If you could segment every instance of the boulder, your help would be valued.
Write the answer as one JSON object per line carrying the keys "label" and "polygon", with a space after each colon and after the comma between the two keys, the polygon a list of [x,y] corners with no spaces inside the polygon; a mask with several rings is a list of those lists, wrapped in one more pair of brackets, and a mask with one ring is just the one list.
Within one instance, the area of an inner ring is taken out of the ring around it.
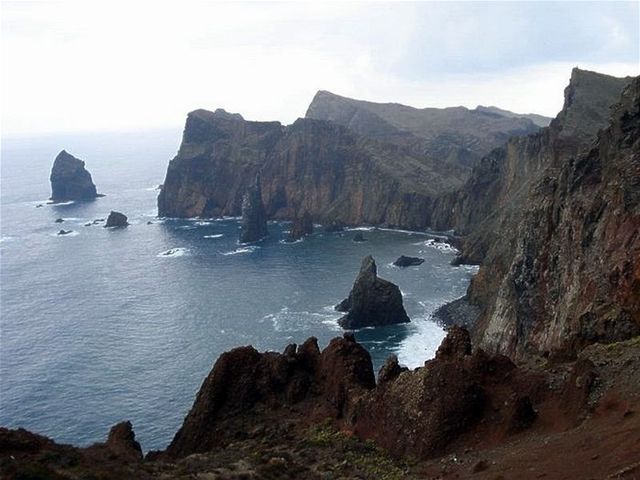
{"label": "boulder", "polygon": [[421,265],[425,260],[421,258],[416,257],[412,257],[401,255],[397,260],[393,262],[394,265],[400,267],[405,267]]}
{"label": "boulder", "polygon": [[409,318],[403,306],[402,295],[398,286],[377,276],[377,268],[374,260],[370,255],[363,259],[360,271],[356,279],[348,298],[336,306],[336,310],[348,313],[339,320],[339,324],[344,328],[353,329],[369,326],[385,325],[410,322]]}
{"label": "boulder", "polygon": [[50,179],[52,191],[51,200],[57,202],[76,200],[91,200],[101,195],[98,195],[90,173],[84,168],[86,163],[63,150],[56,156],[51,172]]}
{"label": "boulder", "polygon": [[115,227],[125,227],[129,225],[127,216],[119,212],[115,211],[111,211],[107,219],[106,223],[104,227],[106,228]]}
{"label": "boulder", "polygon": [[64,221],[65,220],[61,218],[57,218],[54,223],[63,223]]}
{"label": "boulder", "polygon": [[244,196],[242,204],[242,219],[240,239],[240,243],[251,243],[259,241],[268,235],[267,222],[267,217],[263,203],[260,181],[260,176],[257,175],[254,183],[247,191]]}
{"label": "boulder", "polygon": [[293,223],[288,237],[287,241],[292,242],[300,239],[305,236],[313,233],[313,221],[311,215],[306,210],[303,215],[296,218]]}
{"label": "boulder", "polygon": [[65,235],[72,233],[72,230],[66,230],[62,229],[56,234],[60,236]]}

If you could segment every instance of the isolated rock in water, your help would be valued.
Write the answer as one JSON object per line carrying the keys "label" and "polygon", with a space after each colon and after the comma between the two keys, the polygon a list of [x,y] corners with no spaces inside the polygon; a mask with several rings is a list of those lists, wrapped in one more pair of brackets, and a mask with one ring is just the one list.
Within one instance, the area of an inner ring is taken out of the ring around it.
{"label": "isolated rock in water", "polygon": [[404,267],[420,265],[424,263],[424,259],[416,257],[410,257],[402,255],[397,260],[393,262],[394,265],[400,267]]}
{"label": "isolated rock in water", "polygon": [[142,460],[142,450],[140,445],[135,439],[135,434],[132,428],[132,424],[128,421],[116,424],[112,427],[109,433],[106,447],[119,457],[127,460],[134,461]]}
{"label": "isolated rock in water", "polygon": [[65,220],[61,218],[57,218],[54,223],[63,223],[64,221]]}
{"label": "isolated rock in water", "polygon": [[115,211],[111,211],[106,221],[105,228],[114,227],[125,227],[129,225],[127,216],[119,212]]}
{"label": "isolated rock in water", "polygon": [[88,200],[93,199],[99,196],[97,192],[90,173],[85,168],[85,162],[62,150],[55,159],[51,172],[50,179],[52,191],[51,200],[55,202],[74,200]]}
{"label": "isolated rock in water", "polygon": [[294,221],[289,234],[288,241],[291,242],[295,241],[305,236],[313,233],[313,223],[311,215],[306,211],[301,217],[297,217]]}
{"label": "isolated rock in water", "polygon": [[366,240],[363,235],[362,232],[358,232],[354,235],[353,240],[355,242],[365,242]]}
{"label": "isolated rock in water", "polygon": [[242,209],[242,222],[240,238],[240,243],[250,243],[259,241],[268,235],[267,224],[267,217],[262,200],[262,195],[260,183],[260,176],[258,175],[253,186],[249,187],[243,198]]}
{"label": "isolated rock in water", "polygon": [[339,320],[339,324],[344,328],[352,329],[370,326],[384,325],[409,322],[410,320],[403,306],[402,295],[398,286],[386,280],[377,277],[377,268],[374,260],[370,255],[363,259],[360,271],[348,298],[335,307],[337,311],[347,311],[347,314]]}
{"label": "isolated rock in water", "polygon": [[57,234],[58,235],[66,235],[72,233],[72,230],[65,230],[61,229]]}

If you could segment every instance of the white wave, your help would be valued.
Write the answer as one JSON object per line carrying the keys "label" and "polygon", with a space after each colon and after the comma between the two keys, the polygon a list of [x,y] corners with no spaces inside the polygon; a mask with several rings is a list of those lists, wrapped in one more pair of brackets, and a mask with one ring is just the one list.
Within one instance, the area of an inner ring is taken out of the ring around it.
{"label": "white wave", "polygon": [[3,243],[15,240],[16,238],[17,237],[9,236],[4,236],[0,237],[0,243]]}
{"label": "white wave", "polygon": [[233,255],[245,253],[249,253],[253,252],[259,248],[261,248],[258,246],[249,246],[245,247],[241,247],[236,249],[232,251],[226,252],[221,253],[221,254],[226,256],[231,255]]}
{"label": "white wave", "polygon": [[[56,202],[49,200],[45,202],[45,204],[50,205],[59,206],[70,205],[76,203],[76,202],[72,200],[63,202]],[[38,202],[39,205],[42,202]]]}
{"label": "white wave", "polygon": [[157,257],[165,258],[166,257],[176,257],[185,256],[189,254],[190,253],[189,249],[181,247],[176,247],[165,251],[158,254]]}
{"label": "white wave", "polygon": [[345,229],[345,231],[372,231],[376,229],[376,227],[372,226],[362,226],[358,227],[350,227]]}
{"label": "white wave", "polygon": [[425,246],[430,248],[434,248],[441,251],[455,253],[459,253],[458,249],[457,249],[448,243],[443,239],[438,239],[441,241],[436,241],[436,239],[431,238],[423,242],[417,242],[412,245]]}
{"label": "white wave", "polygon": [[211,220],[213,221],[219,222],[224,221],[239,220],[243,217],[239,216],[224,216],[217,218]]}
{"label": "white wave", "polygon": [[198,227],[191,225],[182,225],[184,226],[180,226],[176,227],[176,229],[185,230],[190,230],[195,229]]}
{"label": "white wave", "polygon": [[295,244],[303,242],[304,238],[302,238],[292,241],[285,239],[280,240],[279,243],[287,245]]}
{"label": "white wave", "polygon": [[213,239],[220,238],[224,236],[223,234],[214,234],[210,235],[204,235],[203,238],[208,239]]}
{"label": "white wave", "polygon": [[430,235],[429,233],[421,231],[415,231],[411,230],[399,229],[388,228],[378,227],[378,230],[382,231],[386,231],[390,232],[407,234],[412,235],[419,235],[423,236]]}
{"label": "white wave", "polygon": [[425,319],[412,319],[411,325],[416,331],[410,335],[397,347],[396,352],[400,363],[410,368],[415,368],[423,365],[425,361],[434,357],[437,349],[447,333],[439,325],[431,320],[430,316]]}

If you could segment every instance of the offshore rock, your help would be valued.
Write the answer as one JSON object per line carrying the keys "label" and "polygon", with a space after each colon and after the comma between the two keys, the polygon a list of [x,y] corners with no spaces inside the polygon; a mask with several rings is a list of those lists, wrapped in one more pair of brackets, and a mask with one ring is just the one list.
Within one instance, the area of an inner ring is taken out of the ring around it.
{"label": "offshore rock", "polygon": [[370,255],[363,259],[360,270],[348,298],[336,306],[336,310],[348,313],[339,320],[339,324],[345,329],[355,329],[370,326],[386,325],[410,322],[409,318],[403,306],[402,295],[398,286],[377,276],[377,268],[374,260]]}
{"label": "offshore rock", "polygon": [[116,227],[117,228],[126,227],[129,225],[127,216],[122,213],[115,211],[111,211],[105,223],[104,228]]}
{"label": "offshore rock", "polygon": [[355,242],[365,242],[366,240],[362,232],[356,232],[352,240]]}
{"label": "offshore rock", "polygon": [[421,258],[417,257],[411,257],[402,255],[397,259],[392,264],[399,267],[405,267],[421,265],[425,260]]}
{"label": "offshore rock", "polygon": [[288,237],[288,241],[291,242],[298,240],[305,236],[312,234],[314,229],[313,222],[311,215],[307,211],[301,216],[296,218],[293,223]]}
{"label": "offshore rock", "polygon": [[75,200],[91,200],[101,195],[98,195],[90,173],[85,168],[85,162],[62,150],[55,159],[51,172],[50,179],[52,192],[51,196],[51,200],[55,202],[59,202]]}
{"label": "offshore rock", "polygon": [[262,200],[262,195],[260,183],[260,176],[258,175],[255,180],[255,182],[247,191],[244,196],[242,204],[242,218],[240,239],[240,243],[250,243],[260,241],[268,235],[267,222],[267,217]]}

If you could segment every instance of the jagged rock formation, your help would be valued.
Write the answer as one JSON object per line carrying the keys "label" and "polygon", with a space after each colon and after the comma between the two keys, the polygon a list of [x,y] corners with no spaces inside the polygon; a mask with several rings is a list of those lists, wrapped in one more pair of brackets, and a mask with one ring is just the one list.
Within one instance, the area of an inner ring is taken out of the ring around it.
{"label": "jagged rock formation", "polygon": [[534,132],[539,128],[531,120],[512,113],[504,114],[495,111],[491,112],[482,109],[470,110],[464,107],[419,109],[395,103],[378,103],[356,100],[339,96],[327,91],[318,91],[308,108],[306,118],[328,120],[344,126],[361,135],[408,149],[429,160],[465,167],[470,167],[491,150],[501,145],[510,137],[516,135],[523,135]]}
{"label": "jagged rock formation", "polygon": [[93,183],[91,175],[85,168],[86,163],[63,150],[56,157],[51,171],[50,180],[52,189],[51,200],[57,202],[76,200],[90,200],[99,196]]}
{"label": "jagged rock formation", "polygon": [[370,326],[386,325],[400,323],[405,323],[410,321],[403,305],[400,289],[394,284],[377,276],[377,268],[374,260],[370,255],[362,260],[361,268],[348,297],[336,306],[336,310],[348,313],[338,321],[343,328],[354,329]]}
{"label": "jagged rock formation", "polygon": [[632,81],[575,69],[565,93],[565,106],[549,127],[531,136],[511,139],[505,147],[496,150],[482,160],[463,189],[457,194],[440,199],[442,209],[434,211],[434,219],[442,213],[445,220],[438,227],[454,227],[469,234],[463,249],[463,259],[483,263],[472,283],[466,300],[480,307],[481,313],[474,331],[476,343],[489,351],[521,356],[531,352],[573,356],[585,345],[594,341],[613,341],[628,337],[640,331],[638,296],[638,170],[637,79],[625,91],[622,102],[614,111],[609,127],[595,139],[597,131],[609,124],[610,108],[620,97],[620,92]]}
{"label": "jagged rock formation", "polygon": [[289,242],[293,242],[305,236],[312,234],[314,229],[313,220],[311,216],[307,211],[303,215],[295,218],[292,225],[287,239]]}
{"label": "jagged rock formation", "polygon": [[166,451],[169,456],[177,458],[223,446],[243,431],[246,417],[251,411],[286,409],[293,406],[319,418],[340,418],[348,415],[353,404],[363,393],[375,387],[375,380],[369,353],[350,336],[345,334],[345,338],[336,338],[320,353],[315,337],[310,338],[299,347],[294,344],[288,346],[283,354],[273,352],[259,353],[252,347],[239,347],[220,356],[201,388],[191,410]]}
{"label": "jagged rock formation", "polygon": [[129,225],[128,221],[128,217],[122,213],[115,211],[111,211],[105,223],[104,228],[116,227],[117,228],[127,227]]}
{"label": "jagged rock formation", "polygon": [[400,267],[405,267],[421,265],[424,261],[424,259],[417,257],[411,257],[402,255],[392,263],[394,265]]}
{"label": "jagged rock formation", "polygon": [[250,186],[244,196],[242,204],[242,218],[240,238],[240,243],[249,243],[256,242],[265,238],[268,234],[267,221],[267,217],[262,200],[262,195],[260,183],[260,176],[258,175],[255,180],[254,185]]}

